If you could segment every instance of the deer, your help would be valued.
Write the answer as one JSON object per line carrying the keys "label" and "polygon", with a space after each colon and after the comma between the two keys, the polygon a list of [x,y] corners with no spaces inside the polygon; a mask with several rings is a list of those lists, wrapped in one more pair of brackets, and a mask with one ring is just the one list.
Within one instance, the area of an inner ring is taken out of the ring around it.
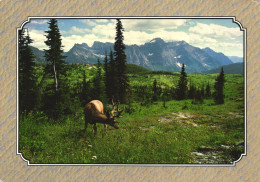
{"label": "deer", "polygon": [[[93,100],[86,104],[84,109],[85,121],[85,131],[86,131],[88,124],[88,123],[93,124],[93,130],[95,135],[97,132],[97,128],[96,123],[100,123],[104,124],[104,126],[106,129],[108,124],[116,129],[118,129],[119,128],[116,120],[114,119],[119,118],[123,118],[121,117],[125,116],[120,114],[124,111],[125,107],[124,108],[120,110],[119,107],[120,102],[115,103],[112,98],[112,109],[108,114],[104,114],[104,107],[102,102],[98,100]],[[115,111],[115,107],[117,108]],[[117,113],[116,115],[114,114]]]}

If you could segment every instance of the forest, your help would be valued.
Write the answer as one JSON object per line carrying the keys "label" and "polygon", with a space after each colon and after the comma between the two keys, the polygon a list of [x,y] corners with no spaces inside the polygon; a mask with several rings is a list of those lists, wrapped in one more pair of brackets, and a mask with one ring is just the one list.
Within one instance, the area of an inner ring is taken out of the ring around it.
{"label": "forest", "polygon": [[[97,64],[66,64],[64,60],[61,35],[56,19],[49,19],[49,29],[45,31],[46,35],[45,44],[49,47],[45,52],[45,64],[37,64],[30,45],[33,41],[24,28],[18,31],[19,93],[18,152],[33,164],[232,164],[245,152],[244,83],[244,74],[226,74],[223,69],[217,74],[187,74],[183,63],[180,72],[160,71],[151,71],[139,66],[127,63],[126,58],[122,23],[118,18],[115,30],[115,36],[114,51],[107,50],[104,60],[97,59]],[[85,123],[84,106],[92,100],[99,100],[103,103],[105,112],[110,113],[112,100],[118,102],[120,108],[124,108],[123,117],[117,119],[119,130],[110,126],[106,129],[102,124],[97,124],[97,133],[93,133],[92,124],[84,130]]]}

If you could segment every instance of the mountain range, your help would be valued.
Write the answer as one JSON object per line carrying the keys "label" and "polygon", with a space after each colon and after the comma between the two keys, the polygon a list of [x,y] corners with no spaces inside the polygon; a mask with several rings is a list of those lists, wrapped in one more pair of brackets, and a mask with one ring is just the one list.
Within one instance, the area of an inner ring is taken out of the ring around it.
{"label": "mountain range", "polygon": [[[125,51],[127,58],[127,63],[131,64],[135,64],[141,66],[150,70],[156,70],[175,71],[179,72],[183,63],[185,64],[185,70],[190,73],[195,72],[199,73],[205,71],[217,68],[224,65],[228,65],[233,63],[229,58],[222,53],[218,53],[209,48],[202,49],[193,46],[183,41],[166,42],[160,38],[156,38],[142,45],[126,45]],[[77,63],[92,64],[96,64],[98,58],[102,63],[106,54],[109,54],[110,50],[114,51],[113,50],[113,43],[104,43],[97,41],[90,47],[86,43],[80,44],[75,44],[69,51],[64,53],[66,57],[65,62],[70,64]],[[37,48],[33,48],[33,52],[34,52],[37,60],[42,62],[44,53]]]}

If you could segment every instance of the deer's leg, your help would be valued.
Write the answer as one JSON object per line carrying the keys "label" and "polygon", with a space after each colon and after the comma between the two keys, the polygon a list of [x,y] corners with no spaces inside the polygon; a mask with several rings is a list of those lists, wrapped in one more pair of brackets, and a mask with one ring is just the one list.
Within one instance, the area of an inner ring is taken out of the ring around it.
{"label": "deer's leg", "polygon": [[95,122],[93,128],[94,134],[98,133],[97,132],[97,129],[96,124]]}
{"label": "deer's leg", "polygon": [[105,130],[107,130],[107,125],[105,123],[104,126]]}

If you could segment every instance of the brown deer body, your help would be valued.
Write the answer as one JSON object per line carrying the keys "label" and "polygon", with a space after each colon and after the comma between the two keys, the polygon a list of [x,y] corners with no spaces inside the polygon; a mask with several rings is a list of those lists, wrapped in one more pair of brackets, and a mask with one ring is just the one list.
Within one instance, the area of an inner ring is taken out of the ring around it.
{"label": "brown deer body", "polygon": [[[94,125],[93,128],[95,135],[97,131],[96,123],[102,123],[106,128],[106,124],[107,124],[117,129],[118,129],[118,126],[116,121],[115,120],[116,117],[124,117],[119,115],[123,112],[124,109],[120,110],[119,109],[118,107],[119,103],[115,104],[112,99],[112,111],[107,115],[104,114],[104,107],[101,101],[97,100],[93,100],[87,104],[86,105],[84,109],[85,119],[85,132],[88,124],[89,123]],[[117,104],[117,111],[116,110],[115,112],[115,107]],[[118,115],[114,116],[114,113],[117,112],[117,114]]]}

